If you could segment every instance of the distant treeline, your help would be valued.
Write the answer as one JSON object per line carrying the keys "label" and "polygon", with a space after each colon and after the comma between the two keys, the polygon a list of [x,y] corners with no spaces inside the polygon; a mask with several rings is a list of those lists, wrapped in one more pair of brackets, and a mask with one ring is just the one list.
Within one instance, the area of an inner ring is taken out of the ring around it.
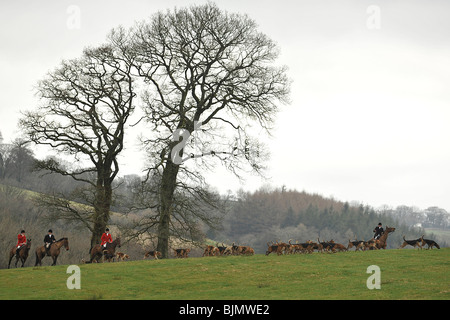
{"label": "distant treeline", "polygon": [[224,219],[222,232],[210,232],[209,237],[223,239],[224,242],[233,242],[253,246],[258,254],[267,250],[267,242],[279,240],[284,241],[292,240],[302,242],[309,240],[334,240],[346,245],[350,239],[367,240],[373,237],[373,230],[380,221],[385,228],[386,225],[396,227],[396,231],[388,237],[388,248],[398,248],[402,242],[402,236],[405,235],[409,238],[419,238],[425,231],[420,227],[408,226],[396,220],[393,215],[383,212],[377,212],[374,208],[360,204],[337,201],[317,194],[311,194],[283,188],[273,189],[264,188],[254,192],[240,192],[229,213]]}

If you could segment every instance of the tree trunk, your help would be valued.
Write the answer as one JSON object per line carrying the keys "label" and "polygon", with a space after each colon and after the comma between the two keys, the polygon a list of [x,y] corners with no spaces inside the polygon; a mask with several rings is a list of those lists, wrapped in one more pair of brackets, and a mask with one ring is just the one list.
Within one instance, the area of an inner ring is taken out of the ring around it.
{"label": "tree trunk", "polygon": [[112,189],[111,185],[107,181],[105,184],[106,179],[98,179],[97,183],[96,192],[96,199],[94,205],[93,227],[92,230],[93,230],[91,238],[91,248],[96,245],[101,243],[101,236],[105,231],[110,215],[110,208],[112,200]]}
{"label": "tree trunk", "polygon": [[161,252],[163,258],[168,258],[169,248],[169,240],[170,234],[169,229],[173,203],[173,198],[176,186],[177,176],[179,168],[179,165],[175,164],[170,159],[166,161],[166,165],[163,170],[161,183],[160,190],[160,215],[158,229],[158,239],[157,250]]}

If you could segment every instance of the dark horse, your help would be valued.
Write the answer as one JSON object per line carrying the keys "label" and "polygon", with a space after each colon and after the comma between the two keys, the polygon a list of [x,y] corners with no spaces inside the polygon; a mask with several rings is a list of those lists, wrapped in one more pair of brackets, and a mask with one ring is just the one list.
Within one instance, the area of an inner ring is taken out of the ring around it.
{"label": "dark horse", "polygon": [[92,263],[94,259],[95,259],[98,263],[100,258],[104,255],[108,257],[113,257],[114,255],[116,246],[121,247],[121,245],[120,238],[116,238],[113,242],[109,243],[106,244],[106,248],[105,248],[99,244],[98,244],[91,248],[90,253],[91,257],[89,262],[86,263]]}
{"label": "dark horse", "polygon": [[45,246],[38,247],[35,252],[36,254],[36,261],[35,265],[36,267],[39,263],[40,267],[42,264],[42,260],[47,254],[47,256],[51,256],[53,260],[52,266],[56,265],[57,259],[60,253],[60,249],[63,245],[65,247],[66,251],[69,250],[69,243],[68,238],[64,237],[53,243],[51,245],[47,253],[45,249]]}
{"label": "dark horse", "polygon": [[30,250],[31,246],[31,239],[28,239],[26,244],[22,246],[19,252],[19,257],[17,257],[16,255],[17,247],[15,246],[10,250],[9,257],[8,269],[10,268],[10,264],[14,256],[16,256],[16,257],[15,267],[17,267],[17,264],[19,260],[20,259],[22,263],[21,267],[24,267],[24,264],[27,259],[29,250]]}

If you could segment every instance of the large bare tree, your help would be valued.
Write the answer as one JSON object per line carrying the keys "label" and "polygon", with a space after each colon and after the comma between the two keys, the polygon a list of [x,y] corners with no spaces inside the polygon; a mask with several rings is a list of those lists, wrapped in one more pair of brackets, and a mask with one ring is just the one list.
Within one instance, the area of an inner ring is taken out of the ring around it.
{"label": "large bare tree", "polygon": [[269,133],[280,102],[288,101],[289,85],[285,67],[275,65],[279,52],[275,43],[258,30],[256,23],[246,15],[229,13],[221,10],[214,4],[209,4],[156,13],[147,21],[139,23],[129,31],[129,46],[133,54],[135,68],[147,87],[143,97],[145,118],[152,126],[152,131],[144,138],[153,161],[149,169],[149,176],[159,176],[158,208],[158,250],[167,258],[171,223],[177,212],[178,204],[175,200],[176,190],[190,190],[195,194],[191,178],[200,176],[202,169],[209,167],[210,162],[217,159],[235,174],[248,163],[251,170],[260,171],[263,164],[261,142],[251,136],[251,127],[263,128]]}
{"label": "large bare tree", "polygon": [[[86,193],[93,207],[92,213],[72,206],[70,202],[64,200],[57,196],[52,199],[42,199],[41,203],[52,204],[58,207],[60,218],[79,221],[92,232],[91,246],[100,242],[100,238],[109,220],[112,200],[112,184],[120,169],[117,158],[123,147],[126,124],[134,109],[133,100],[135,96],[133,89],[133,79],[130,72],[131,66],[125,52],[117,46],[104,45],[99,47],[85,49],[81,58],[63,61],[59,67],[49,73],[37,86],[37,93],[41,103],[36,110],[25,112],[20,122],[21,127],[32,142],[41,145],[47,145],[73,159],[74,166],[70,168],[64,167],[54,160],[43,160],[38,162],[37,167],[48,172],[69,176],[76,180],[86,183],[90,192]],[[117,36],[114,41],[119,41]]]}

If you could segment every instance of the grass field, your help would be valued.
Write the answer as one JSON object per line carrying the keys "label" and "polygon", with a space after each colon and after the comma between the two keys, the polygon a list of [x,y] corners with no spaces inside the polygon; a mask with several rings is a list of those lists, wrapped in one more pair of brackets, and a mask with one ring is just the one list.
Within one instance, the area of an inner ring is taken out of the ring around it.
{"label": "grass field", "polygon": [[[68,266],[44,267],[0,270],[0,299],[144,299],[233,300],[274,299],[279,300],[296,299],[439,299],[446,300],[450,299],[450,247],[439,250],[393,250],[322,254],[274,256],[257,255],[249,257],[239,256],[137,261],[86,265],[79,265],[80,269],[81,289],[67,289],[66,282],[71,274],[66,273]],[[368,290],[366,282],[371,274],[365,273],[369,265],[378,265],[381,271],[381,289]]]}

